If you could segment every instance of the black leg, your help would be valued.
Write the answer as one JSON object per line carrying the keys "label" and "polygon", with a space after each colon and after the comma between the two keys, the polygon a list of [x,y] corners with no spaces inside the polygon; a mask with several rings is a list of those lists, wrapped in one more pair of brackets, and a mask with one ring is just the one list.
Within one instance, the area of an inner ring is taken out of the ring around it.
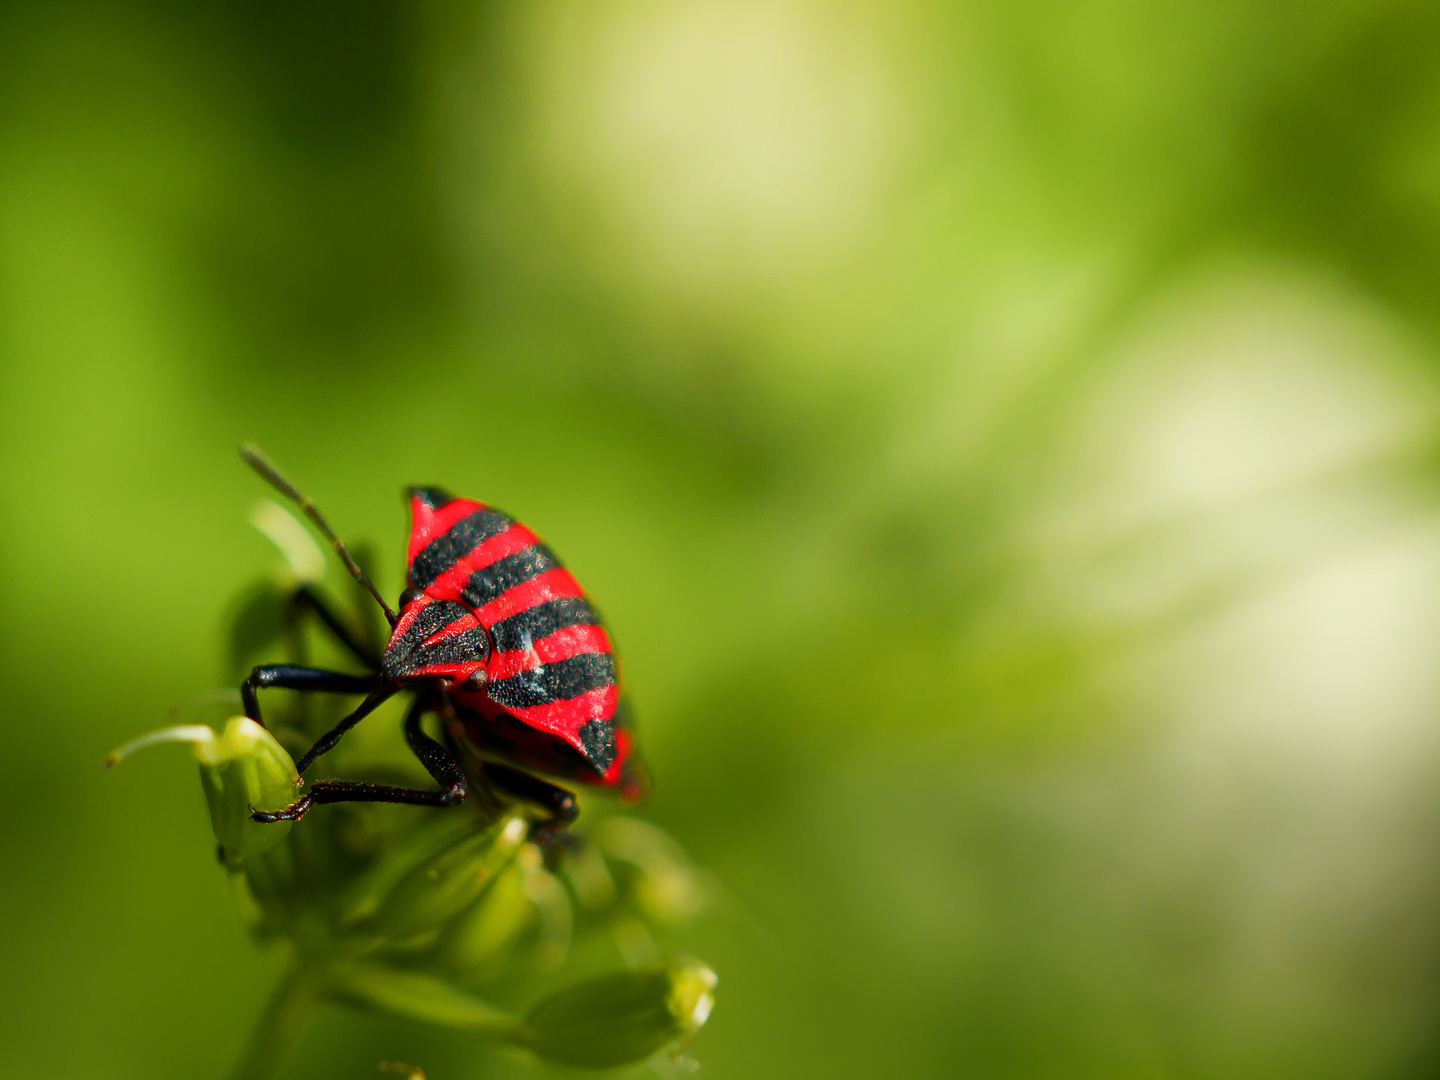
{"label": "black leg", "polygon": [[[468,782],[465,772],[456,757],[444,746],[427,736],[420,723],[427,708],[435,704],[418,695],[407,714],[404,729],[407,744],[434,781],[450,792],[458,792],[455,803],[464,798],[468,790]],[[442,688],[438,693],[448,707],[448,697]]]}
{"label": "black leg", "polygon": [[442,786],[442,790],[422,790],[352,781],[318,781],[305,796],[282,810],[270,812],[252,810],[251,817],[260,823],[300,819],[313,805],[343,802],[384,802],[447,808],[459,803],[466,797],[468,786],[464,773],[450,753],[423,732],[420,721],[429,704],[423,696],[417,696],[406,717],[405,733],[408,744],[435,781]]}
{"label": "black leg", "polygon": [[341,645],[351,653],[362,665],[371,670],[379,670],[379,657],[373,649],[357,640],[353,633],[310,586],[302,585],[296,590],[291,599],[292,609],[297,615],[307,610],[313,613]]}
{"label": "black leg", "polygon": [[553,821],[558,824],[567,824],[575,820],[579,812],[578,803],[574,794],[563,788],[518,769],[486,760],[484,764],[484,774],[488,782],[497,789],[513,797],[537,806],[549,813]]}
{"label": "black leg", "polygon": [[[579,813],[578,803],[573,793],[521,770],[494,762],[476,759],[482,770],[482,786],[491,803],[499,807],[493,792],[498,791],[541,808],[550,815],[551,821],[544,827],[562,827],[574,821]],[[454,750],[459,739],[464,730],[458,719],[450,696],[442,686],[437,693],[436,710],[444,722],[447,739]]]}
{"label": "black leg", "polygon": [[375,689],[380,680],[378,675],[355,676],[319,669],[289,665],[265,665],[254,668],[241,687],[242,699],[246,716],[258,723],[264,724],[259,707],[257,691],[262,687],[274,687],[300,691],[345,694],[367,694]]}
{"label": "black leg", "polygon": [[297,763],[297,771],[303,774],[316,758],[330,751],[351,728],[401,688],[394,683],[379,686],[373,689],[355,710],[343,719],[330,731],[323,735]]}
{"label": "black leg", "polygon": [[483,775],[483,763],[463,735],[463,729],[457,720],[454,707],[448,694],[442,689],[437,693],[435,703],[437,714],[441,717],[444,746],[452,758],[459,763],[467,778],[475,782],[470,795],[479,800],[482,812],[486,816],[494,817],[503,812],[504,805]]}

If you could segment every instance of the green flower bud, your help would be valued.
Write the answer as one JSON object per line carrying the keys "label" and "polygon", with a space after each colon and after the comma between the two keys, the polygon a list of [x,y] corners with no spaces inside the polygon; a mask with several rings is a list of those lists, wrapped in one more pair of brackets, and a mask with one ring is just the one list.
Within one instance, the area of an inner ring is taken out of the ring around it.
{"label": "green flower bud", "polygon": [[292,822],[261,824],[250,817],[251,809],[279,810],[294,802],[299,779],[290,755],[263,726],[244,716],[230,719],[221,736],[205,725],[188,725],[163,729],[137,738],[112,752],[106,762],[109,768],[137,750],[162,742],[187,742],[193,744],[210,813],[213,830],[225,862],[234,867],[246,856],[258,855],[274,847],[287,835]]}
{"label": "green flower bud", "polygon": [[293,626],[293,603],[297,586],[316,584],[323,579],[325,566],[324,554],[305,528],[288,510],[270,500],[260,500],[251,511],[250,522],[277,547],[285,561],[275,574],[255,582],[237,605],[229,622],[230,669],[237,674],[245,671],[270,646],[280,641]]}
{"label": "green flower bud", "polygon": [[614,879],[599,850],[594,844],[583,842],[567,848],[563,865],[564,872],[577,899],[582,907],[591,911],[599,911],[615,903],[616,889]]}
{"label": "green flower bud", "polygon": [[538,932],[533,962],[540,970],[554,970],[563,965],[569,953],[574,926],[574,916],[568,893],[558,879],[544,868],[544,860],[539,848],[532,844],[522,850],[518,862],[525,872],[522,881],[524,892],[538,916]]}
{"label": "green flower bud", "polygon": [[614,817],[602,822],[596,832],[596,842],[608,857],[632,864],[639,872],[635,894],[643,912],[657,922],[673,924],[685,923],[703,910],[707,900],[705,882],[678,843],[665,832],[652,824],[634,818]]}
{"label": "green flower bud", "polygon": [[593,1069],[614,1068],[641,1062],[669,1045],[688,1041],[706,1021],[714,1003],[713,991],[718,979],[711,969],[695,961],[675,961],[670,964],[595,978],[556,993],[536,1006],[524,1021],[527,1044],[538,1056],[555,1063]]}
{"label": "green flower bud", "polygon": [[505,960],[514,944],[536,919],[536,911],[527,894],[525,886],[526,869],[517,861],[506,868],[477,903],[452,923],[438,943],[435,955],[446,970],[459,974],[484,975],[493,971]]}
{"label": "green flower bud", "polygon": [[369,868],[349,884],[337,901],[337,925],[350,929],[372,917],[385,902],[398,882],[418,866],[475,829],[475,817],[460,810],[454,813],[430,813],[392,837]]}
{"label": "green flower bud", "polygon": [[471,829],[408,871],[394,884],[371,920],[370,929],[393,941],[403,941],[434,929],[472,904],[523,847],[528,833],[528,823],[523,815],[511,812],[487,829]]}

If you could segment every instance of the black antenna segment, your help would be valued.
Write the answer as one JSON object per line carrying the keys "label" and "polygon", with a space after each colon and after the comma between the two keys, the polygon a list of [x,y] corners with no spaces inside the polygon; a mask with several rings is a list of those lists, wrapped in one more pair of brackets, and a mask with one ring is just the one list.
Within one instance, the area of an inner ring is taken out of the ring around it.
{"label": "black antenna segment", "polygon": [[384,600],[313,502],[286,479],[255,445],[246,443],[240,447],[240,455],[260,476],[299,507],[305,515],[330,542],[352,576],[369,592],[383,612],[392,628],[398,622],[398,616]]}

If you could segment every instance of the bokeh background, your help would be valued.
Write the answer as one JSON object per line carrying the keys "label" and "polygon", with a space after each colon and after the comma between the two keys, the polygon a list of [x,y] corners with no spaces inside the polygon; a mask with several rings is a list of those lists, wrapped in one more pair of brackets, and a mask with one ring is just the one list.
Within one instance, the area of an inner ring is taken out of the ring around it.
{"label": "bokeh background", "polygon": [[[401,588],[402,483],[434,482],[506,507],[544,534],[599,599],[619,637],[658,789],[648,811],[714,873],[724,899],[685,943],[721,972],[719,1007],[693,1049],[709,1077],[1433,1077],[1440,1063],[1440,6],[1415,0],[961,0],[548,0],[483,3],[140,1],[8,5],[0,15],[0,934],[0,1074],[26,1078],[219,1076],[258,1012],[273,971],[235,920],[186,756],[156,751],[105,774],[104,752],[229,675],[222,627],[239,591],[276,562],[245,516],[262,491],[233,448],[254,438],[314,494],[346,536],[373,540],[387,593]],[[285,1076],[367,1077],[382,1057],[420,1061],[434,1080],[536,1074],[450,1035],[332,1010],[312,1029]]]}

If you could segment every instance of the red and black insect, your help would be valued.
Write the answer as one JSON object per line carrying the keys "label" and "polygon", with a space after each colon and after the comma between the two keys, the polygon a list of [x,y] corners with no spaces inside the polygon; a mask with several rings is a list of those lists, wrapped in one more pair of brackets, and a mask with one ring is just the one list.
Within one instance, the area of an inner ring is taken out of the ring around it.
{"label": "red and black insect", "polygon": [[[388,643],[379,654],[359,640],[312,589],[303,586],[295,596],[369,672],[358,675],[290,665],[256,666],[240,688],[247,716],[263,724],[256,691],[262,687],[366,696],[360,704],[296,763],[301,774],[372,710],[403,689],[416,691],[403,726],[407,741],[440,790],[413,789],[355,781],[320,781],[290,807],[274,812],[251,811],[257,821],[297,820],[314,804],[363,800],[449,807],[465,799],[469,781],[456,756],[462,739],[483,763],[484,782],[501,792],[539,806],[559,821],[572,821],[577,811],[575,796],[534,773],[612,789],[631,801],[644,792],[645,778],[635,754],[615,653],[602,621],[573,576],[531,530],[490,506],[431,487],[409,488],[411,527],[407,554],[408,582],[396,612],[387,605],[315,506],[251,446],[241,454],[268,481],[297,504],[331,542],[348,569],[378,603],[392,627]],[[448,748],[427,736],[420,723],[429,711],[442,717]]]}

